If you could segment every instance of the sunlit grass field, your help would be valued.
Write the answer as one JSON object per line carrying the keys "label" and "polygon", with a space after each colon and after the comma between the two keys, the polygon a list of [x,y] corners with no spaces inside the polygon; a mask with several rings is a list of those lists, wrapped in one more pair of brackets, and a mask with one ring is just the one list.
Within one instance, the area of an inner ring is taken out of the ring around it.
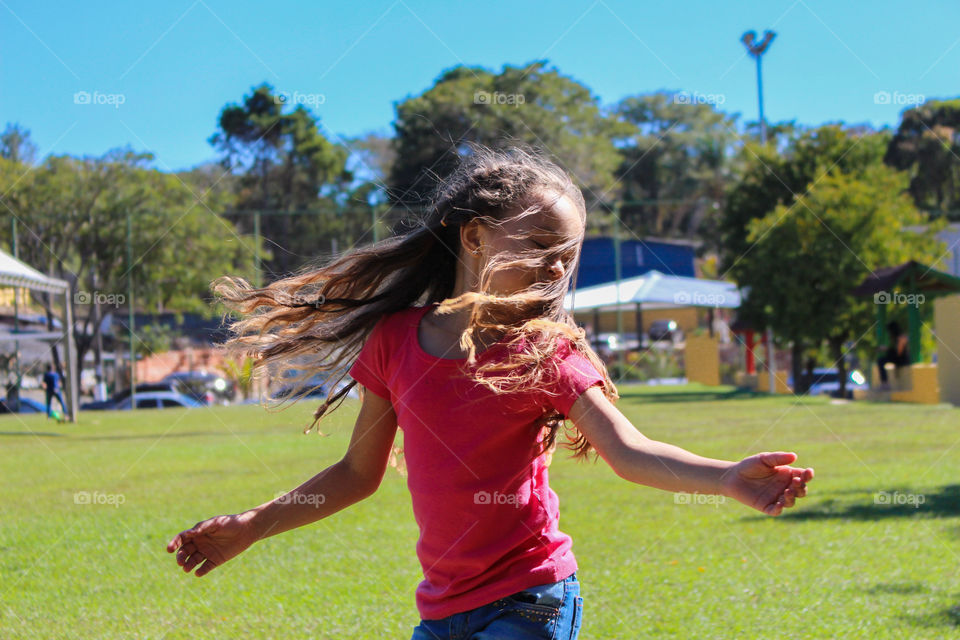
{"label": "sunlit grass field", "polygon": [[[797,466],[814,466],[816,477],[797,506],[774,519],[730,500],[722,504],[677,500],[674,494],[625,482],[602,462],[575,463],[561,450],[550,468],[551,485],[561,498],[561,529],[573,536],[584,603],[581,638],[960,638],[960,410],[945,405],[831,404],[825,399],[770,398],[694,387],[640,389],[623,386],[619,407],[644,434],[707,456],[734,459],[765,450],[797,451]],[[422,576],[414,549],[417,533],[404,478],[391,468],[375,496],[321,522],[260,541],[239,557],[201,578],[183,572],[164,546],[174,534],[210,516],[246,510],[300,484],[343,455],[359,404],[351,399],[321,424],[329,435],[301,434],[316,403],[302,403],[278,413],[250,405],[209,409],[84,413],[78,425],[59,425],[42,417],[0,416],[0,638],[177,638],[408,638],[418,620],[413,593]]]}

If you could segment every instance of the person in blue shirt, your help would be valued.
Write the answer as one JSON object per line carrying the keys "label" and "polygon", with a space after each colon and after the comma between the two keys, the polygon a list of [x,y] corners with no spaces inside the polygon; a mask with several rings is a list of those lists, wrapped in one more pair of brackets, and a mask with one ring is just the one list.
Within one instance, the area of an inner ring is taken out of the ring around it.
{"label": "person in blue shirt", "polygon": [[63,413],[66,414],[66,409],[64,400],[61,391],[61,377],[53,368],[51,364],[46,364],[46,371],[43,376],[43,384],[45,389],[46,399],[46,411],[48,417],[52,417],[52,399],[55,397],[60,403]]}

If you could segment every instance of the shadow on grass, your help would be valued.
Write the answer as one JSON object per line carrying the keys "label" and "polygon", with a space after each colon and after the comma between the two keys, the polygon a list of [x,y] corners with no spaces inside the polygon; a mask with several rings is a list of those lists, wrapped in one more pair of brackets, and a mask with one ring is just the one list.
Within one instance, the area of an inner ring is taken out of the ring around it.
{"label": "shadow on grass", "polygon": [[[919,491],[901,487],[873,492],[865,490],[836,492],[844,494],[856,493],[862,495],[862,499],[852,501],[847,499],[841,500],[828,498],[807,506],[802,498],[792,509],[783,512],[776,518],[789,521],[836,519],[854,519],[866,521],[872,521],[895,517],[953,517],[960,516],[960,484],[951,484],[927,491]],[[762,520],[770,516],[747,516],[744,520]]]}
{"label": "shadow on grass", "polygon": [[[900,614],[898,618],[914,626],[924,628],[949,627],[960,627],[960,604],[920,614]],[[928,594],[933,591],[928,583],[914,581],[905,582],[878,583],[868,588],[863,588],[862,591],[868,595],[880,597],[891,595],[896,596],[910,596]]]}
{"label": "shadow on grass", "polygon": [[641,390],[635,388],[623,387],[620,395],[642,402],[658,403],[677,402],[697,402],[760,398],[769,398],[770,394],[757,392],[746,388],[737,388],[712,391],[708,389],[685,391],[667,391],[653,390],[649,387]]}
{"label": "shadow on grass", "polygon": [[[32,436],[55,437],[66,437],[72,440],[88,440],[92,441],[111,440],[135,440],[146,439],[157,440],[158,434],[154,432],[139,434],[93,435],[78,436],[67,433],[21,431],[23,432],[0,432],[0,436]],[[199,431],[170,433],[163,435],[163,439],[171,439],[187,437],[232,437],[239,434],[261,434],[266,432],[260,431],[242,431],[225,429],[221,431]]]}
{"label": "shadow on grass", "polygon": [[952,627],[960,627],[960,605],[949,606],[929,613],[912,615],[910,614],[901,614],[899,617],[912,625],[923,628]]}
{"label": "shadow on grass", "polygon": [[57,437],[66,436],[66,434],[51,432],[23,431],[18,431],[16,432],[0,432],[0,436],[36,436]]}

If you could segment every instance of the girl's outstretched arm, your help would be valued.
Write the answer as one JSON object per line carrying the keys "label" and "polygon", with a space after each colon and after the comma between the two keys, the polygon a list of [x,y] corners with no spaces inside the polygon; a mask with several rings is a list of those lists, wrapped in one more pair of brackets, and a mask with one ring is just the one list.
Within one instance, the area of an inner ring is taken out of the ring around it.
{"label": "girl's outstretched arm", "polygon": [[298,487],[271,501],[239,514],[218,516],[198,523],[193,527],[176,535],[166,546],[168,552],[177,552],[177,561],[187,573],[204,561],[194,574],[199,577],[236,556],[258,540],[315,522],[347,507],[373,494],[382,480],[397,430],[396,414],[389,400],[365,389],[363,401],[347,451],[343,458]]}
{"label": "girl's outstretched arm", "polygon": [[733,498],[768,515],[777,516],[786,508],[793,507],[796,498],[806,496],[806,483],[814,477],[813,469],[785,466],[796,460],[796,454],[789,452],[766,452],[753,455],[737,462],[702,457],[679,447],[647,438],[637,430],[618,408],[609,401],[598,386],[592,386],[579,396],[571,408],[569,417],[578,430],[585,436],[618,476],[630,481],[669,491],[722,495]]}

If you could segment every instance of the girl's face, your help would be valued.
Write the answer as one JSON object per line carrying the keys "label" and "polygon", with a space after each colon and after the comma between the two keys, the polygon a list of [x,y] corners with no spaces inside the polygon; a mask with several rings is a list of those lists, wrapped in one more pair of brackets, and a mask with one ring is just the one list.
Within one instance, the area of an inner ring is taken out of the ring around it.
{"label": "girl's face", "polygon": [[[490,277],[488,292],[497,295],[510,295],[539,282],[548,282],[565,277],[573,266],[584,231],[584,225],[579,211],[569,197],[553,195],[545,200],[547,205],[540,211],[523,216],[511,218],[494,227],[475,225],[476,233],[467,232],[464,241],[468,265],[475,275],[481,273],[484,266],[493,258],[504,261],[522,258],[535,258],[535,264],[531,266],[520,265],[503,267],[495,270]],[[558,245],[574,239],[575,244],[562,250]],[[470,252],[478,246],[480,250],[479,256]]]}

